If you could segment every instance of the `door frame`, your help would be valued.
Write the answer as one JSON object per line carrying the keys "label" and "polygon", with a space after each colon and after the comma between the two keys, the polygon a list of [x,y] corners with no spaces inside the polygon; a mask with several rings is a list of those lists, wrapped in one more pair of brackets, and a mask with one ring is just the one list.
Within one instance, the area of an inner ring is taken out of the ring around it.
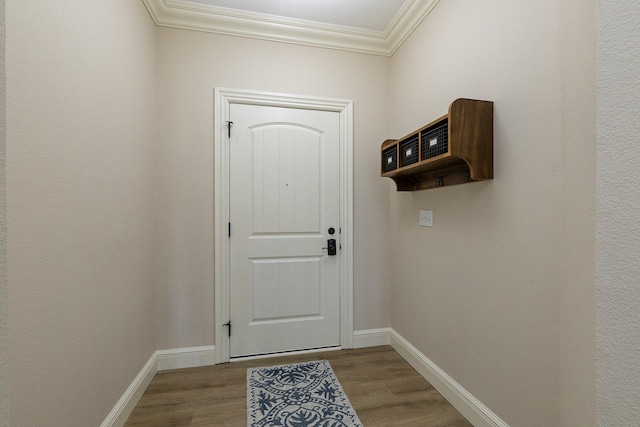
{"label": "door frame", "polygon": [[230,104],[244,104],[264,106],[283,107],[338,112],[340,119],[340,167],[340,223],[341,231],[340,240],[342,247],[338,254],[340,261],[340,348],[353,348],[353,101],[348,100],[223,88],[215,88],[214,102],[214,279],[215,363],[224,363],[230,361],[230,341],[226,330],[223,325],[229,321],[230,315],[229,250],[228,225],[230,220],[229,213],[229,198],[230,194],[229,177],[230,172],[228,127]]}

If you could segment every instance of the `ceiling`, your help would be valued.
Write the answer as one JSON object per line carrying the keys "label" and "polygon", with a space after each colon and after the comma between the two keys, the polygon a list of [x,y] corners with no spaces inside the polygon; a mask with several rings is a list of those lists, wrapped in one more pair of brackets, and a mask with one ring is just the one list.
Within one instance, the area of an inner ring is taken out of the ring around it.
{"label": "ceiling", "polygon": [[367,53],[390,56],[397,49],[440,0],[143,0],[152,17],[157,25],[223,34]]}
{"label": "ceiling", "polygon": [[190,0],[195,4],[214,6],[242,11],[272,15],[292,19],[299,19],[375,31],[384,31],[407,0],[287,0]]}

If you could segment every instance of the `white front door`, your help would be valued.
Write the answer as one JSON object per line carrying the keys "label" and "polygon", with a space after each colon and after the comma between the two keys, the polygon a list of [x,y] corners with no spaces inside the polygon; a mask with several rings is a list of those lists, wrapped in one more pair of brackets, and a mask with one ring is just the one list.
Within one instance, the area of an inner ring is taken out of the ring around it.
{"label": "white front door", "polygon": [[328,239],[336,239],[336,251],[340,251],[340,175],[339,170],[340,148],[340,115],[336,112],[231,103],[229,117],[233,122],[229,148],[230,164],[230,188],[229,211],[231,230],[229,263],[231,336],[230,341],[230,357],[236,357],[340,345],[340,257],[328,254]]}

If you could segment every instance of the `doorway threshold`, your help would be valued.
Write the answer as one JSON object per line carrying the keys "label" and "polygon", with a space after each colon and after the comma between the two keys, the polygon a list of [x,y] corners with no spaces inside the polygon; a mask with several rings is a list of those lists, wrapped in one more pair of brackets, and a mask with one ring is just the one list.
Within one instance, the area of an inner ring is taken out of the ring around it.
{"label": "doorway threshold", "polygon": [[251,360],[264,359],[282,356],[287,356],[308,354],[331,351],[337,351],[342,350],[342,346],[334,346],[332,347],[322,347],[310,349],[286,351],[271,353],[255,355],[232,357],[230,358],[230,362],[235,362]]}

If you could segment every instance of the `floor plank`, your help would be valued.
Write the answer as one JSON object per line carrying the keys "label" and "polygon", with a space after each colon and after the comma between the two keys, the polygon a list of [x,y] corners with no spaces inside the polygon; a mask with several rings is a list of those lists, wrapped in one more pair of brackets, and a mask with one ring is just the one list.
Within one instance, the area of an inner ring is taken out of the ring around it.
{"label": "floor plank", "polygon": [[470,427],[470,423],[454,408],[397,353],[389,345],[355,350],[328,351],[304,355],[284,356],[203,367],[158,372],[127,421],[126,427],[207,427],[211,426],[228,427],[246,427],[246,370],[250,367],[268,366],[324,359],[329,361],[344,390],[365,427],[401,427],[405,426],[442,427]]}

